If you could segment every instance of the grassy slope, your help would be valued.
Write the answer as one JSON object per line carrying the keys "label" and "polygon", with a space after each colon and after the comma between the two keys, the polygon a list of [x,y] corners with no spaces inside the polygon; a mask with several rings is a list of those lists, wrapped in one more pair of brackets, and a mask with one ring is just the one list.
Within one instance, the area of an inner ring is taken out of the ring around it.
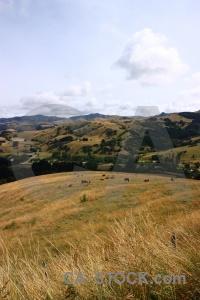
{"label": "grassy slope", "polygon": [[[159,152],[150,153],[146,155],[144,155],[143,159],[149,159],[153,156],[151,155],[159,154],[163,156],[164,157],[171,157],[172,153],[172,151],[177,154],[181,153],[180,162],[183,163],[189,163],[193,164],[200,161],[200,144],[199,142],[197,146],[185,146],[174,148],[171,152],[171,149],[166,151],[161,151],[158,153]],[[183,152],[187,151],[186,152],[186,153]]]}
{"label": "grassy slope", "polygon": [[[73,154],[82,152],[82,146],[86,145],[90,145],[99,144],[102,139],[110,140],[109,139],[115,138],[123,133],[125,131],[120,127],[123,126],[127,130],[132,129],[136,131],[140,131],[141,127],[140,122],[142,123],[146,121],[145,117],[144,119],[128,121],[124,120],[115,120],[111,121],[105,120],[98,121],[98,120],[87,122],[83,122],[84,127],[83,134],[84,132],[84,137],[88,138],[88,142],[77,141],[76,133],[81,132],[79,129],[74,129],[73,132],[76,135],[72,135],[76,140],[67,144],[71,149],[69,153]],[[200,159],[200,153],[199,149],[200,145],[199,143],[197,147],[190,147],[186,146],[178,148],[175,150],[177,153],[181,151],[187,150],[187,154],[181,157],[181,161],[190,163],[194,163]],[[177,114],[172,114],[167,116],[171,121],[176,122],[183,121],[186,123],[183,128],[190,124],[192,120],[183,117]],[[53,137],[53,136],[57,136],[55,135],[56,129],[51,129],[42,133],[37,133],[37,138],[44,141],[50,139],[49,135]],[[106,128],[110,128],[117,131],[116,135],[108,138],[105,133]],[[122,136],[123,141],[122,142],[122,146],[125,139],[129,137],[129,131]],[[65,135],[60,136],[61,137],[68,135],[70,135],[65,133],[64,127],[62,127],[60,132]],[[161,117],[160,119],[161,123],[166,117]],[[194,153],[196,159],[190,159]],[[128,151],[122,150],[125,155]],[[192,140],[199,139],[199,137],[195,138],[192,138]],[[150,153],[148,157],[152,157]],[[58,137],[55,138],[59,139],[59,136]],[[168,152],[165,153],[168,154]]]}
{"label": "grassy slope", "polygon": [[[148,299],[196,299],[199,292],[199,255],[200,213],[199,197],[200,193],[199,182],[190,180],[177,179],[172,183],[168,177],[135,174],[115,174],[115,179],[100,180],[103,173],[87,171],[57,174],[37,177],[1,186],[0,203],[0,235],[1,239],[0,256],[1,263],[0,272],[0,297],[8,291],[11,295],[6,299],[72,299],[76,293],[78,299],[129,299],[147,299],[149,292],[153,295]],[[66,295],[67,289],[63,283],[63,273],[72,270],[77,274],[79,267],[86,274],[91,275],[99,271],[149,271],[152,276],[159,273],[172,274],[186,274],[188,281],[187,286],[155,286],[149,289],[145,286],[133,285],[111,286],[105,285],[100,287],[91,282],[84,286],[80,284],[70,287]],[[171,247],[170,238],[173,231],[177,234],[178,245],[176,251]],[[91,184],[83,187],[80,182],[83,178],[91,179]],[[127,175],[131,178],[131,183],[125,184],[123,179]],[[47,261],[47,271],[42,266],[42,261]],[[88,197],[86,202],[80,202],[84,194]],[[144,182],[145,178],[150,178],[150,182]],[[50,280],[45,280],[46,272]],[[1,291],[2,285],[6,288]],[[73,184],[72,188],[67,186]]]}

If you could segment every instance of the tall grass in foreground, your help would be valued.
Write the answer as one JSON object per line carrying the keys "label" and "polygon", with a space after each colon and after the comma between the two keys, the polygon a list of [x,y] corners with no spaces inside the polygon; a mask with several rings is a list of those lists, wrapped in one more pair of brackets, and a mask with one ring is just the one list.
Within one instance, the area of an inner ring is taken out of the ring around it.
{"label": "tall grass in foreground", "polygon": [[[23,245],[19,244],[19,248],[15,249],[11,252],[7,250],[6,246],[1,240],[0,245],[1,264],[0,269],[0,299],[6,299],[47,300],[54,299],[58,300],[71,299],[149,299],[177,300],[179,299],[190,300],[197,300],[200,296],[200,242],[199,238],[200,226],[197,214],[192,213],[189,218],[179,223],[171,221],[163,225],[158,225],[152,215],[133,215],[129,213],[126,218],[120,221],[116,220],[114,225],[110,230],[107,235],[99,237],[95,236],[91,242],[86,241],[74,246],[72,245],[69,253],[60,253],[58,248],[56,255],[46,250],[46,257],[41,257],[39,244],[30,244],[29,255],[24,250]],[[118,286],[114,281],[110,286],[105,278],[103,285],[97,285],[94,280],[89,281],[85,284],[70,285],[64,284],[64,274],[69,271],[73,272],[76,276],[80,270],[85,277],[94,275],[98,272],[122,272],[126,274],[130,272],[149,272],[148,278],[150,282],[156,274],[164,274],[173,275],[178,274],[185,275],[187,283],[182,285],[164,284],[157,285],[137,284],[132,285],[127,283]],[[176,233],[177,244],[176,248],[172,245],[171,238],[172,231]]]}

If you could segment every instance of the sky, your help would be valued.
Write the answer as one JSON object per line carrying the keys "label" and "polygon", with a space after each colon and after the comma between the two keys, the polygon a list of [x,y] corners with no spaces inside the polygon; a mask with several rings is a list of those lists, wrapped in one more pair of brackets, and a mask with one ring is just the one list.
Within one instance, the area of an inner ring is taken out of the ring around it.
{"label": "sky", "polygon": [[166,1],[156,0],[78,0],[0,0],[0,117],[22,116],[28,114],[32,111],[42,113],[41,105],[49,106],[49,114],[55,115],[54,105],[68,106],[84,114],[97,113],[130,116],[134,116],[139,107],[157,107],[159,112],[167,112],[196,111],[200,110],[200,0],[170,0]]}

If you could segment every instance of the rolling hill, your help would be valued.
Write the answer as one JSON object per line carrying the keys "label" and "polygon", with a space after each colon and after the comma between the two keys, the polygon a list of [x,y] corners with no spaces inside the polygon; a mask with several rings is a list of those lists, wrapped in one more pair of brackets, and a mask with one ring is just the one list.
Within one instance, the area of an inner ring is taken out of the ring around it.
{"label": "rolling hill", "polygon": [[[200,112],[192,113],[181,113],[167,114],[146,118],[142,117],[138,118],[100,115],[78,116],[70,120],[37,116],[25,119],[2,121],[3,126],[9,126],[0,130],[0,181],[1,185],[0,202],[0,299],[56,300],[73,299],[156,299],[197,300],[200,296],[199,250],[200,218],[199,195],[200,197],[199,181],[185,178],[200,179]],[[127,276],[132,271],[132,282],[137,274],[147,272],[148,282],[131,284],[126,281],[122,284],[118,284],[123,277],[121,272]],[[72,272],[74,281],[80,271],[87,282],[66,284],[64,278],[65,272]],[[174,282],[178,273],[187,282]],[[96,272],[103,272],[102,282],[97,281]],[[110,280],[106,275],[106,272],[115,272]],[[157,276],[164,280],[157,284],[154,280]],[[89,184],[81,184],[82,180],[90,180]],[[123,178],[130,178],[127,183]],[[15,177],[20,180],[13,182]]]}
{"label": "rolling hill", "polygon": [[[140,299],[150,297],[150,299],[198,299],[200,292],[199,254],[200,214],[199,198],[200,194],[198,181],[178,179],[172,182],[169,177],[152,175],[131,174],[112,172],[114,179],[108,178],[111,172],[72,172],[41,176],[6,184],[1,187],[0,202],[1,211],[0,236],[0,294],[3,299],[95,299]],[[113,279],[111,285],[104,278],[104,284],[98,286],[93,279],[85,283],[65,285],[63,278],[65,273],[70,271],[76,275],[81,271],[85,277],[93,276],[98,272],[148,272],[148,280],[152,281],[156,274],[167,275],[180,274],[186,276],[187,284],[139,284],[131,285],[126,282],[122,285],[117,284]],[[88,179],[92,182],[88,185],[81,185],[81,179]],[[126,176],[130,177],[130,183],[123,182]],[[172,235],[175,231],[176,240],[172,242]]]}
{"label": "rolling hill", "polygon": [[[77,166],[91,170],[111,170],[127,172],[158,173],[171,174],[174,176],[184,176],[195,179],[200,179],[200,113],[196,113],[184,112],[186,113],[160,114],[162,115],[146,118],[142,117],[138,118],[114,116],[106,116],[98,114],[94,114],[83,116],[72,117],[71,119],[60,119],[56,117],[31,116],[27,117],[17,118],[19,122],[16,124],[16,117],[11,120],[17,126],[0,132],[0,184],[13,181],[16,179],[25,178],[30,174],[40,175],[50,173],[73,170],[73,166]],[[32,164],[32,172],[27,171],[28,166]]]}

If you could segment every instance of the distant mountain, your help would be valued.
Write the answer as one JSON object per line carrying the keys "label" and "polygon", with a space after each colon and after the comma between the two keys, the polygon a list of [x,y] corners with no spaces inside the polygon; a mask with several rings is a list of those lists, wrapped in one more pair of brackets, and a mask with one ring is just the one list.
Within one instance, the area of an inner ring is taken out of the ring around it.
{"label": "distant mountain", "polygon": [[38,115],[34,115],[32,116],[25,116],[17,117],[19,116],[8,118],[0,118],[0,123],[13,122],[37,122],[35,123],[42,122],[52,122],[60,120],[64,120],[66,118],[62,118],[55,116],[50,116]]}
{"label": "distant mountain", "polygon": [[[68,118],[68,120],[73,121],[84,121],[82,120],[91,121],[97,119],[120,119],[124,118],[123,116],[115,115],[107,115],[96,113],[92,113],[92,114],[76,116]],[[127,116],[126,118],[128,118]]]}
{"label": "distant mountain", "polygon": [[11,129],[23,131],[29,131],[36,130],[38,127],[43,125],[46,128],[58,125],[63,122],[65,122],[65,118],[61,118],[56,116],[33,115],[34,116],[24,116],[18,117],[18,116],[10,118],[0,118],[0,130],[6,130]]}
{"label": "distant mountain", "polygon": [[40,115],[24,116],[18,116],[10,118],[0,118],[0,131],[5,130],[11,129],[23,131],[42,130],[66,123],[81,122],[87,121],[102,120],[121,120],[119,119],[126,120],[137,119],[140,117],[132,117],[113,115],[106,115],[98,113],[91,113],[93,114],[84,115],[80,115],[67,118],[63,118],[55,116],[47,116],[39,114]]}
{"label": "distant mountain", "polygon": [[157,116],[161,117],[166,116],[170,114],[163,112]]}
{"label": "distant mountain", "polygon": [[125,120],[138,119],[143,117],[141,116],[130,116],[112,115],[107,115],[96,113],[92,113],[94,114],[83,115],[71,117],[65,120],[77,122],[78,121],[92,121],[96,119],[113,120],[113,119],[117,120],[118,119]]}
{"label": "distant mountain", "polygon": [[0,118],[0,123],[9,123],[16,122],[20,123],[24,122],[31,123],[52,123],[58,121],[74,122],[78,121],[82,121],[86,120],[87,121],[91,121],[97,119],[109,119],[107,120],[114,119],[126,119],[135,118],[133,117],[122,116],[116,115],[106,115],[98,113],[91,113],[93,114],[84,115],[80,115],[67,118],[62,118],[55,116],[36,115],[30,116],[24,116],[18,117],[18,116],[10,118]]}
{"label": "distant mountain", "polygon": [[[11,129],[24,131],[37,130],[42,130],[64,124],[65,123],[81,122],[99,120],[103,121],[105,120],[109,121],[114,120],[114,121],[121,120],[136,120],[144,118],[143,116],[130,116],[110,115],[106,115],[98,113],[92,113],[87,115],[80,115],[67,118],[54,116],[46,116],[41,114],[29,116],[18,116],[10,118],[0,118],[0,131],[5,130]],[[177,118],[184,118],[200,122],[200,111],[196,112],[189,112],[171,113],[167,113],[163,112],[155,117],[159,118],[163,118],[177,115],[176,119]]]}

